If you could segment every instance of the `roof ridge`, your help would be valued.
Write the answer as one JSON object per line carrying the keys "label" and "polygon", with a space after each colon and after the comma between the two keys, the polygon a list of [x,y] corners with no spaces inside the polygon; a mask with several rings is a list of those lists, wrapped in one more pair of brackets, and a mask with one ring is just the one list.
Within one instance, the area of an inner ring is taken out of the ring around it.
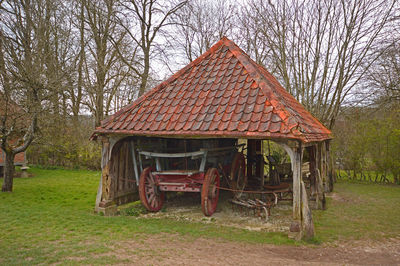
{"label": "roof ridge", "polygon": [[101,128],[102,125],[107,123],[124,112],[134,108],[137,106],[149,97],[160,90],[164,88],[176,80],[190,69],[200,63],[201,63],[204,58],[213,53],[224,44],[224,40],[229,40],[224,36],[215,44],[209,49],[197,58],[184,67],[164,81],[149,91],[145,93],[137,99],[131,103],[122,108],[118,111],[109,117],[103,120],[98,128]]}

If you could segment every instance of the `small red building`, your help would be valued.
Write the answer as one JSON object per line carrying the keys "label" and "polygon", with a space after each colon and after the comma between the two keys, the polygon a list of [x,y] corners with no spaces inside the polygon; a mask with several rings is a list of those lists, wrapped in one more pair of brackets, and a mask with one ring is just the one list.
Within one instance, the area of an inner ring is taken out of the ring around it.
{"label": "small red building", "polygon": [[[19,166],[25,165],[27,163],[26,156],[25,152],[17,153],[14,159],[14,165]],[[4,175],[3,174],[3,170],[5,162],[5,155],[1,149],[0,150],[0,176]]]}

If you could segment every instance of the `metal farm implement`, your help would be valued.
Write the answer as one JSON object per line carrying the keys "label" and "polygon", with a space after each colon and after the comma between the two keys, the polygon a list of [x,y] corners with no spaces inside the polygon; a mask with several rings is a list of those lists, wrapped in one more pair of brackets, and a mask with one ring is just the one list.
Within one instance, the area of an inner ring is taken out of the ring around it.
{"label": "metal farm implement", "polygon": [[[142,204],[150,211],[154,212],[158,211],[162,208],[165,197],[165,192],[169,191],[182,192],[196,192],[201,193],[201,200],[202,212],[207,216],[211,216],[215,211],[217,207],[221,180],[220,179],[221,175],[228,178],[229,185],[234,189],[244,189],[246,184],[245,165],[245,159],[242,152],[238,152],[238,148],[244,145],[235,145],[235,146],[206,149],[200,149],[199,151],[179,153],[163,153],[143,151],[139,151],[139,161],[142,166],[141,156],[155,161],[155,169],[148,167],[143,170],[140,177],[139,188],[139,194]],[[198,168],[189,170],[165,170],[174,167],[173,160],[182,159],[188,159],[200,161]]]}
{"label": "metal farm implement", "polygon": [[277,205],[279,201],[292,201],[293,195],[291,190],[289,184],[285,183],[280,184],[282,185],[273,186],[265,185],[263,190],[251,190],[241,191],[235,194],[235,197],[229,200],[232,205],[232,209],[237,209],[242,212],[243,210],[247,213],[252,210],[254,215],[266,219],[267,221],[271,214],[271,208]]}

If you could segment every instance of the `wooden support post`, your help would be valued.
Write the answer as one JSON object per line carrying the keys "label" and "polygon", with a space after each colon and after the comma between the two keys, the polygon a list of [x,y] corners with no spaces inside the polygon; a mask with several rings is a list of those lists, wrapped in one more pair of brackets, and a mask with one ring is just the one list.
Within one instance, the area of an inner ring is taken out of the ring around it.
{"label": "wooden support post", "polygon": [[300,184],[302,177],[301,178],[302,157],[302,147],[298,147],[300,148],[294,148],[293,151],[294,157],[293,155],[294,162],[292,162],[293,170],[293,219],[296,220],[301,220],[301,191]]}
{"label": "wooden support post", "polygon": [[247,142],[247,176],[250,178],[254,177],[259,178],[260,178],[260,185],[263,186],[264,184],[264,164],[263,155],[262,140],[256,140],[248,139]]}
{"label": "wooden support post", "polygon": [[255,143],[255,148],[256,166],[256,171],[255,175],[260,178],[260,184],[262,188],[264,185],[264,166],[263,149],[262,140],[256,140]]}
{"label": "wooden support post", "polygon": [[324,210],[326,208],[326,204],[325,193],[323,187],[323,182],[320,173],[319,169],[316,169],[316,208]]}
{"label": "wooden support post", "polygon": [[322,156],[323,154],[322,149],[322,145],[323,144],[320,143],[316,144],[316,172],[315,170],[316,176],[316,205],[317,209],[325,209],[325,195],[324,191],[323,170],[323,161]]}
{"label": "wooden support post", "polygon": [[320,146],[321,148],[321,163],[320,174],[322,179],[323,185],[323,190],[326,191],[327,184],[326,179],[326,152],[325,147],[326,149],[325,142],[322,142]]}
{"label": "wooden support post", "polygon": [[310,186],[311,198],[315,198],[316,192],[317,191],[316,184],[316,146],[314,145],[307,147],[308,152],[309,156],[309,160],[310,164],[309,163],[310,177]]}
{"label": "wooden support post", "polygon": [[140,185],[139,184],[139,174],[137,161],[136,157],[135,142],[133,141],[131,141],[130,145],[132,157],[134,171],[136,183],[136,186]]}
{"label": "wooden support post", "polygon": [[102,169],[101,178],[96,199],[95,211],[104,213],[106,215],[114,215],[116,212],[116,204],[112,202],[113,188],[113,182],[111,174],[111,154],[112,148],[116,141],[111,140],[107,137],[101,137],[102,145],[102,154],[101,165]]}
{"label": "wooden support post", "polygon": [[326,143],[326,147],[327,165],[327,172],[328,178],[329,192],[332,192],[333,190],[335,179],[334,167],[334,163],[331,156],[330,151],[330,140],[326,140],[325,143]]}
{"label": "wooden support post", "polygon": [[319,172],[320,184],[318,184],[322,186],[322,189],[321,194],[324,190],[325,192],[325,180],[326,182],[325,173],[325,149],[325,143],[323,142],[321,142],[317,144],[316,149],[316,164],[318,172]]}
{"label": "wooden support post", "polygon": [[252,178],[253,176],[253,164],[255,152],[255,144],[254,140],[248,139],[247,142],[247,174],[248,178]]}
{"label": "wooden support post", "polygon": [[288,144],[284,143],[279,143],[285,150],[289,155],[290,156],[293,175],[293,188],[292,186],[293,194],[293,220],[299,222],[301,219],[301,215],[300,206],[301,202],[300,191],[301,171],[302,163],[302,155],[303,149],[301,145],[302,144],[300,144],[296,146],[289,146]]}
{"label": "wooden support post", "polygon": [[102,151],[101,166],[102,170],[96,198],[95,209],[96,212],[100,211],[99,210],[99,205],[102,200],[103,193],[103,176],[108,174],[108,169],[106,169],[108,165],[109,153],[109,139],[105,137],[101,137],[102,147]]}
{"label": "wooden support post", "polygon": [[293,174],[293,221],[290,227],[289,237],[293,237],[297,240],[304,238],[308,239],[314,237],[314,228],[311,211],[308,205],[308,197],[301,174],[303,151],[302,143],[299,142],[297,145],[290,146],[285,143],[280,143],[289,155],[291,159],[292,168]]}
{"label": "wooden support post", "polygon": [[314,237],[315,233],[314,227],[311,210],[310,209],[308,205],[308,198],[304,183],[305,182],[301,181],[301,203],[302,201],[301,208],[301,212],[302,220],[301,218],[302,229],[301,238],[304,239],[310,239]]}
{"label": "wooden support post", "polygon": [[317,166],[319,170],[320,176],[322,180],[322,184],[323,190],[324,192],[328,192],[330,191],[329,187],[328,172],[328,159],[327,152],[328,154],[327,147],[325,140],[324,142],[318,143],[317,153],[318,155]]}

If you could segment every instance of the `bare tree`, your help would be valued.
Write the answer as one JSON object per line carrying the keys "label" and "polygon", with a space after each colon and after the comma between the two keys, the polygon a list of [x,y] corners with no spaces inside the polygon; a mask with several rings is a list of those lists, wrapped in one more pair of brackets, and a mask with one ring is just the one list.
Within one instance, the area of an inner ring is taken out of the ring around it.
{"label": "bare tree", "polygon": [[259,18],[255,16],[247,16],[247,14],[252,12],[247,5],[241,5],[240,8],[239,14],[235,20],[236,29],[234,32],[234,39],[248,54],[252,56],[257,63],[266,66],[270,70],[275,71],[275,67],[269,57],[271,52],[271,48],[266,44],[268,43],[264,36],[263,31],[264,26]]}
{"label": "bare tree", "polygon": [[130,75],[126,66],[117,56],[126,33],[120,29],[116,22],[117,6],[117,1],[113,0],[109,1],[102,1],[98,2],[82,0],[85,10],[85,14],[79,18],[84,20],[87,27],[87,36],[90,40],[86,45],[86,56],[81,60],[86,60],[84,65],[86,81],[85,82],[87,97],[86,105],[95,116],[95,125],[99,126],[104,116],[108,114],[111,108],[112,101],[121,84]]}
{"label": "bare tree", "polygon": [[386,105],[391,106],[400,102],[400,44],[399,40],[393,40],[387,47],[383,47],[377,51],[380,55],[369,70],[366,78],[367,82],[366,84],[372,88],[374,88],[373,92],[375,97],[370,97],[376,101],[382,103]]}
{"label": "bare tree", "polygon": [[169,51],[172,57],[184,58],[184,64],[192,61],[210,48],[216,42],[224,36],[228,36],[232,35],[235,27],[235,20],[237,9],[233,3],[221,0],[203,0],[192,0],[179,10],[170,18],[175,24],[170,31],[168,41],[170,47]]}
{"label": "bare tree", "polygon": [[172,1],[168,3],[155,0],[128,0],[126,1],[122,1],[122,6],[124,10],[121,15],[126,19],[120,19],[120,23],[124,28],[131,41],[131,47],[136,47],[132,50],[133,55],[128,56],[125,54],[120,53],[121,57],[128,66],[130,70],[137,74],[140,78],[140,83],[138,96],[142,95],[147,88],[151,66],[150,61],[152,57],[153,48],[156,44],[156,38],[160,33],[164,27],[168,26],[171,22],[167,19],[170,17],[186,4],[187,1],[183,1],[176,4]]}
{"label": "bare tree", "polygon": [[49,35],[54,33],[49,30],[49,17],[54,15],[49,8],[48,2],[39,0],[33,1],[29,0],[19,1],[4,1],[1,11],[0,42],[0,83],[1,102],[0,121],[0,146],[5,155],[4,181],[2,187],[2,191],[13,191],[14,158],[16,154],[25,151],[32,142],[38,127],[38,117],[43,108],[44,101],[51,100],[53,93],[54,75],[50,75],[51,67],[50,58],[54,58],[53,53],[54,49],[46,46],[45,41],[50,39]]}
{"label": "bare tree", "polygon": [[[273,65],[273,69],[286,87],[302,104],[330,128],[333,127],[341,105],[349,96],[351,91],[358,85],[360,80],[365,74],[370,65],[365,65],[367,57],[371,58],[373,48],[383,36],[388,21],[391,16],[395,1],[376,1],[370,0],[352,1],[348,0],[300,1],[289,0],[279,1],[273,1],[251,0],[243,15],[249,18],[251,22],[246,25],[258,27],[250,31],[260,33],[268,49],[262,48],[267,55],[262,57],[265,65]],[[260,47],[255,47],[258,43],[253,43],[253,49],[257,51]],[[371,62],[380,55],[375,55]]]}
{"label": "bare tree", "polygon": [[85,1],[81,0],[77,0],[75,6],[71,6],[72,11],[71,22],[74,28],[78,29],[76,38],[73,38],[73,45],[76,49],[76,53],[71,53],[74,55],[73,62],[71,69],[71,75],[67,76],[68,80],[68,84],[67,89],[68,97],[70,101],[72,114],[74,119],[74,123],[77,124],[79,114],[81,110],[81,105],[83,101],[84,91],[84,83],[85,73],[84,68],[86,56],[85,50],[87,42],[85,38]]}

